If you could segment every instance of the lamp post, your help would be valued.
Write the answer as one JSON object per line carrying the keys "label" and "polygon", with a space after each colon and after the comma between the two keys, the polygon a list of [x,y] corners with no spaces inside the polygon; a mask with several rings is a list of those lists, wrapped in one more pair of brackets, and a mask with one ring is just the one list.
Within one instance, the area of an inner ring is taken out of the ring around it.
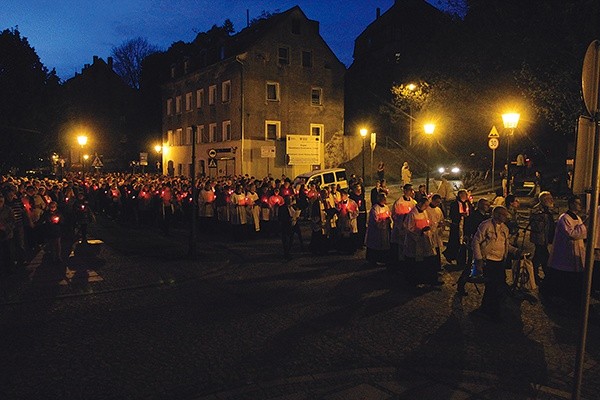
{"label": "lamp post", "polygon": [[[409,104],[409,146],[412,146],[413,128],[412,104],[410,102]],[[416,85],[413,83],[411,83],[406,86],[412,93],[416,89]]]}
{"label": "lamp post", "polygon": [[[429,194],[430,169],[430,158],[431,142],[432,141],[428,140],[428,145],[426,163],[426,193]],[[424,131],[427,136],[430,137],[433,135],[435,128],[435,124],[431,123],[428,123],[424,125]]]}
{"label": "lamp post", "polygon": [[360,136],[362,136],[363,140],[363,152],[362,150],[363,156],[363,172],[362,176],[363,180],[363,185],[367,180],[365,177],[365,139],[367,136],[367,130],[364,128],[363,127],[360,131]]}
{"label": "lamp post", "polygon": [[83,159],[82,168],[85,173],[85,165],[89,158],[89,155],[88,154],[84,154],[83,157]]}
{"label": "lamp post", "polygon": [[77,136],[77,141],[81,148],[79,158],[79,160],[82,166],[82,171],[83,169],[83,162],[84,164],[83,155],[83,151],[84,147],[87,143],[88,139],[88,137],[84,135],[79,135],[81,136]]}
{"label": "lamp post", "polygon": [[159,156],[159,160],[157,163],[157,171],[161,171],[162,160],[162,156],[161,155],[163,147],[159,144],[156,144],[154,147],[155,152],[156,150],[157,156],[158,158]]}
{"label": "lamp post", "polygon": [[508,129],[507,140],[507,150],[506,163],[507,167],[506,176],[507,174],[506,193],[507,195],[511,193],[511,185],[510,162],[510,142],[511,138],[514,134],[514,131],[517,127],[519,121],[520,115],[519,113],[506,113],[502,115],[504,128]]}

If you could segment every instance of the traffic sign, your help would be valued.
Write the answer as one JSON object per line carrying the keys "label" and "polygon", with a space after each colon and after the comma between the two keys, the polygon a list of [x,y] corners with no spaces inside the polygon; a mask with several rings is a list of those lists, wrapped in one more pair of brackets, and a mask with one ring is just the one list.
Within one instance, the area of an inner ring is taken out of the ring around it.
{"label": "traffic sign", "polygon": [[495,126],[493,126],[490,131],[488,135],[488,138],[498,138],[500,137],[498,132]]}
{"label": "traffic sign", "polygon": [[102,162],[98,156],[96,156],[93,161],[92,164],[93,167],[98,168],[103,167],[103,163]]}
{"label": "traffic sign", "polygon": [[217,153],[218,152],[214,149],[210,149],[208,152],[209,157],[212,158],[216,157]]}
{"label": "traffic sign", "polygon": [[587,110],[590,116],[594,117],[598,110],[599,102],[600,68],[600,41],[594,40],[588,47],[584,59],[582,74],[582,95]]}
{"label": "traffic sign", "polygon": [[208,167],[211,168],[217,168],[217,163],[215,158],[209,158],[208,161]]}
{"label": "traffic sign", "polygon": [[493,150],[497,149],[499,145],[499,141],[498,138],[493,137],[491,138],[490,138],[488,142],[489,148]]}

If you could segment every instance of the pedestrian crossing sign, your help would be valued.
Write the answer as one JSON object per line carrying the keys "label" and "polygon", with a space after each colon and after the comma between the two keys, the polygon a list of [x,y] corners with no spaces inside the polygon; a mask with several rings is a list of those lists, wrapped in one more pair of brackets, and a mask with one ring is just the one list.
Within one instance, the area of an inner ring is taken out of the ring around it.
{"label": "pedestrian crossing sign", "polygon": [[208,167],[211,168],[217,168],[217,163],[215,158],[209,158],[208,161]]}

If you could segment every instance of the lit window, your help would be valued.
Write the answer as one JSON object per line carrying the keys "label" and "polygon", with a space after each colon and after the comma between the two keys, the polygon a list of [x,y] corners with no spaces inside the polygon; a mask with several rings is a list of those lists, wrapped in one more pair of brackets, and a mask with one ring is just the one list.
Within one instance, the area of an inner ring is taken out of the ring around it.
{"label": "lit window", "polygon": [[173,132],[172,130],[168,130],[167,133],[167,142],[169,146],[173,146],[174,144]]}
{"label": "lit window", "polygon": [[175,147],[176,146],[179,146],[183,144],[183,132],[182,128],[178,128],[176,131],[174,142]]}
{"label": "lit window", "polygon": [[311,105],[316,106],[318,106],[322,105],[322,89],[320,88],[312,88],[311,91]]}
{"label": "lit window", "polygon": [[209,105],[213,105],[215,104],[217,89],[216,85],[210,85],[209,88],[208,99]]}
{"label": "lit window", "polygon": [[279,121],[265,121],[265,140],[277,140],[281,138],[281,122]]}
{"label": "lit window", "polygon": [[217,127],[216,123],[213,123],[209,125],[209,142],[216,142],[217,136]]}
{"label": "lit window", "polygon": [[311,51],[302,51],[302,66],[305,67],[312,67],[313,65],[313,56]]}
{"label": "lit window", "polygon": [[231,122],[229,121],[223,121],[222,125],[222,129],[223,141],[229,141],[232,139],[231,134]]}
{"label": "lit window", "polygon": [[167,116],[171,116],[173,113],[173,100],[172,98],[168,98],[166,104],[166,114]]}
{"label": "lit window", "polygon": [[182,96],[176,96],[175,103],[175,112],[176,114],[180,114],[181,112],[182,100]]}
{"label": "lit window", "polygon": [[289,65],[289,48],[285,47],[280,47],[278,50],[278,63],[281,65]]}
{"label": "lit window", "polygon": [[204,104],[204,90],[202,89],[198,89],[196,92],[196,107],[198,108],[202,108]]}
{"label": "lit window", "polygon": [[191,111],[192,107],[192,92],[187,92],[185,98],[185,110],[187,111]]}
{"label": "lit window", "polygon": [[226,81],[222,83],[222,101],[223,103],[228,102],[231,100],[231,81]]}
{"label": "lit window", "polygon": [[273,82],[267,82],[266,87],[266,96],[268,101],[278,101],[280,100],[279,95],[279,83]]}

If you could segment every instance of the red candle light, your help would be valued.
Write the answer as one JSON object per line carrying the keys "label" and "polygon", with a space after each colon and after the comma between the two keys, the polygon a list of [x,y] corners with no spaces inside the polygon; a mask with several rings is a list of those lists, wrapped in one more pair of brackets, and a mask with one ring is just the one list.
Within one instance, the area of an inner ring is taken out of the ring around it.
{"label": "red candle light", "polygon": [[398,208],[399,214],[404,215],[404,214],[408,214],[412,209],[412,206],[407,203],[401,203]]}
{"label": "red candle light", "polygon": [[60,220],[59,216],[56,215],[51,218],[52,223],[57,224],[61,221]]}
{"label": "red candle light", "polygon": [[416,228],[421,230],[430,225],[430,221],[427,219],[415,219],[415,224]]}

